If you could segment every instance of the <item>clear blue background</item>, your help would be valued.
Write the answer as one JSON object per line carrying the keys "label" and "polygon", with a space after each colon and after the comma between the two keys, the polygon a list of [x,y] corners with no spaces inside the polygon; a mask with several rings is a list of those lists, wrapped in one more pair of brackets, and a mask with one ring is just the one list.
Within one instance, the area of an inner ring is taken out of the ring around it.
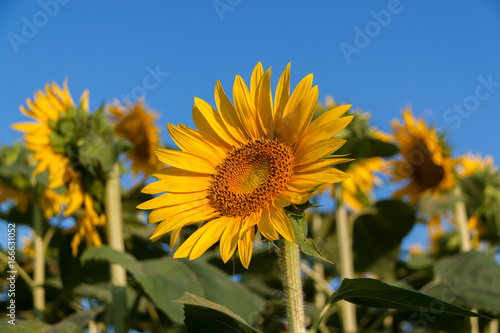
{"label": "clear blue background", "polygon": [[[499,135],[500,111],[500,4],[495,1],[417,1],[401,0],[385,26],[377,25],[373,14],[389,8],[394,1],[251,1],[247,0],[135,2],[129,1],[86,2],[73,0],[62,3],[50,1],[0,1],[0,143],[10,144],[22,136],[10,128],[10,124],[27,120],[17,109],[49,80],[61,84],[67,77],[73,97],[77,101],[83,89],[89,89],[91,110],[115,98],[122,98],[141,88],[149,67],[169,74],[155,88],[146,92],[146,103],[161,114],[160,122],[164,142],[171,143],[166,130],[166,123],[183,123],[192,127],[191,110],[194,95],[214,104],[213,91],[216,80],[220,80],[229,96],[236,73],[248,81],[254,65],[260,60],[266,68],[272,65],[274,85],[288,62],[292,63],[291,81],[294,86],[302,77],[312,72],[319,87],[321,102],[328,95],[372,113],[373,125],[389,132],[391,119],[400,116],[400,109],[410,103],[416,112],[447,132],[455,155],[471,151],[500,157]],[[486,79],[490,76],[497,86],[467,117],[449,114],[458,118],[448,121],[444,118],[447,110],[476,94],[480,76]],[[371,36],[347,59],[340,46],[349,44],[356,48],[356,31],[367,29]],[[13,38],[25,38],[22,44],[13,43]],[[38,31],[28,31],[32,23]]]}

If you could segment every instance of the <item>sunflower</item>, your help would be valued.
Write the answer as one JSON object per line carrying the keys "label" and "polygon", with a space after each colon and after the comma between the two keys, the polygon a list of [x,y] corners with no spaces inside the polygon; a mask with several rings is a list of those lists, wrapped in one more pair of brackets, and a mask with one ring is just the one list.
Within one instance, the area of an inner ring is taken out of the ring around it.
{"label": "sunflower", "polygon": [[377,173],[387,174],[389,171],[387,162],[383,159],[379,157],[373,157],[353,162],[346,172],[350,177],[350,178],[341,183],[342,188],[343,202],[353,211],[358,212],[362,210],[365,205],[363,204],[362,199],[372,193],[375,186],[381,185],[382,181],[377,175]]}
{"label": "sunflower", "polygon": [[[460,178],[470,177],[475,175],[478,173],[484,173],[488,171],[496,172],[493,157],[488,155],[483,157],[479,154],[468,153],[458,158],[459,162],[457,165],[457,173]],[[480,237],[486,235],[489,231],[488,225],[481,215],[481,214],[476,211],[468,219],[468,228],[472,235],[471,243],[474,247],[478,247],[480,242]]]}
{"label": "sunflower", "polygon": [[314,190],[321,184],[339,182],[348,178],[347,174],[330,167],[348,160],[327,156],[343,145],[345,140],[331,138],[352,121],[352,116],[340,118],[351,106],[341,106],[326,112],[310,123],[317,104],[318,88],[312,86],[313,75],[309,75],[300,81],[290,96],[290,64],[286,67],[278,83],[273,104],[271,92],[271,70],[264,71],[259,62],[251,75],[250,90],[238,74],[233,85],[233,106],[218,81],[215,88],[216,109],[197,97],[192,111],[197,130],[183,125],[176,126],[168,124],[169,133],[181,150],[161,149],[157,150],[158,159],[169,166],[152,175],[160,180],[145,187],[142,192],[152,194],[165,193],[138,206],[141,209],[153,209],[148,218],[149,223],[161,222],[151,238],[154,242],[172,230],[170,244],[172,248],[182,227],[207,221],[183,243],[174,254],[174,258],[188,257],[194,259],[202,255],[207,249],[220,240],[220,251],[223,261],[227,262],[238,248],[240,259],[244,267],[249,268],[256,228],[267,240],[277,240],[281,234],[288,241],[294,241],[294,233],[284,208],[291,204],[303,204],[315,195]]}
{"label": "sunflower", "polygon": [[[35,175],[48,169],[49,173],[49,188],[56,188],[62,186],[71,179],[72,171],[68,158],[55,151],[54,147],[51,141],[51,135],[53,132],[53,128],[52,124],[56,123],[60,119],[62,115],[68,113],[69,109],[75,105],[69,92],[66,79],[62,89],[56,83],[46,84],[45,94],[40,90],[35,93],[34,101],[28,98],[26,102],[28,107],[21,106],[20,109],[23,114],[37,121],[34,123],[19,123],[12,126],[15,129],[25,132],[24,141],[27,148],[35,152],[33,160],[39,162],[33,174]],[[81,104],[84,109],[88,110],[88,90],[81,95]]]}
{"label": "sunflower", "polygon": [[[65,81],[62,89],[55,83],[45,85],[45,93],[40,90],[35,94],[34,101],[27,99],[27,108],[23,106],[20,107],[21,112],[37,121],[33,123],[24,123],[14,124],[12,128],[25,132],[24,140],[26,147],[34,152],[33,160],[37,163],[33,176],[45,171],[49,172],[49,185],[40,199],[41,208],[46,218],[59,214],[61,205],[65,205],[64,216],[69,216],[80,208],[84,210],[83,217],[77,220],[77,225],[67,232],[76,232],[72,244],[73,254],[75,255],[82,237],[86,238],[88,244],[101,245],[100,237],[95,226],[102,225],[105,218],[96,214],[92,198],[88,195],[85,188],[82,174],[75,162],[70,160],[73,156],[68,156],[67,152],[56,148],[57,133],[56,128],[60,131],[64,131],[70,125],[65,117],[76,108]],[[88,91],[85,91],[81,96],[79,109],[88,114]],[[66,188],[62,195],[53,190],[60,187]],[[68,135],[72,135],[72,130],[67,130]],[[93,222],[93,226],[88,225]],[[64,146],[58,142],[60,146]]]}
{"label": "sunflower", "polygon": [[428,128],[423,119],[415,119],[410,108],[408,107],[401,113],[405,122],[401,123],[397,120],[393,120],[393,135],[398,145],[402,159],[393,163],[393,177],[395,181],[400,181],[408,179],[408,184],[404,187],[394,193],[394,197],[403,197],[409,195],[410,203],[414,204],[423,194],[431,194],[436,195],[443,191],[452,189],[455,185],[455,178],[453,170],[457,162],[445,154],[446,150],[436,132],[436,129],[432,127]]}
{"label": "sunflower", "polygon": [[161,165],[155,155],[155,151],[158,147],[159,139],[159,129],[154,125],[154,121],[157,119],[157,115],[146,108],[142,98],[138,102],[132,105],[127,102],[124,107],[117,101],[107,107],[108,111],[111,115],[111,118],[115,124],[114,131],[117,135],[126,139],[132,143],[133,147],[127,156],[132,162],[132,169],[135,178],[142,171],[145,177],[149,176],[152,172],[158,169]]}
{"label": "sunflower", "polygon": [[22,213],[26,212],[28,206],[31,199],[31,195],[29,190],[23,190],[19,189],[0,180],[0,203],[10,200],[14,203],[18,210]]}
{"label": "sunflower", "polygon": [[472,176],[477,172],[483,172],[488,169],[493,168],[493,157],[488,155],[484,157],[478,154],[467,153],[459,158],[459,162],[457,165],[457,173],[460,178]]}

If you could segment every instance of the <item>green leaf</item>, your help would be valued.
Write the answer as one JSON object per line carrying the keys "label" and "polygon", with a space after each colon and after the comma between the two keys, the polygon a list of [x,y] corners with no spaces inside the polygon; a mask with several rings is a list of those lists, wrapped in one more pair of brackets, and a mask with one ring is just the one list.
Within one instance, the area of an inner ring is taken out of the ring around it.
{"label": "green leaf", "polygon": [[128,253],[120,252],[106,246],[89,248],[82,256],[82,261],[86,262],[90,260],[102,260],[117,263],[123,266],[136,280],[155,304],[160,309],[175,322],[182,323],[183,317],[182,305],[173,303],[172,300],[179,298],[187,291],[207,298],[215,302],[223,304],[238,314],[252,319],[260,313],[264,306],[264,300],[259,296],[248,290],[241,284],[236,283],[225,273],[207,263],[200,260],[196,261],[183,260],[166,257],[139,262]]}
{"label": "green leaf", "polygon": [[184,304],[185,322],[187,332],[209,332],[242,333],[258,333],[258,331],[252,327],[239,316],[231,311],[227,308],[219,304],[211,302],[205,299],[189,293],[185,293],[182,297],[174,302]]}
{"label": "green leaf", "polygon": [[84,265],[88,261],[94,260],[111,262],[120,264],[122,266],[127,270],[133,272],[142,272],[142,267],[140,263],[131,255],[125,252],[121,252],[114,249],[106,245],[98,247],[92,247],[87,249],[82,255],[80,259]]}
{"label": "green leaf", "polygon": [[313,239],[307,238],[308,228],[304,212],[300,216],[293,214],[287,214],[292,226],[295,236],[295,243],[300,246],[302,252],[306,254],[323,260],[329,263],[334,264],[329,260],[321,253]]}
{"label": "green leaf", "polygon": [[120,252],[107,246],[88,248],[81,257],[82,262],[86,262],[90,260],[97,260],[110,262],[119,264],[127,270],[134,277],[154,303],[159,308],[174,321],[178,323],[182,323],[183,317],[183,312],[182,307],[170,301],[179,297],[186,291],[190,291],[196,293],[202,293],[203,291],[196,277],[181,261],[177,261],[165,259],[156,259],[139,262],[131,255],[125,252]]}
{"label": "green leaf", "polygon": [[424,292],[436,296],[445,297],[451,301],[466,307],[475,308],[490,312],[497,312],[500,308],[500,273],[500,267],[496,261],[491,257],[481,252],[472,251],[467,253],[463,253],[453,256],[444,258],[438,261],[434,264],[433,269],[435,276],[434,280],[421,289]]}
{"label": "green leaf", "polygon": [[391,278],[393,274],[397,257],[402,239],[407,235],[412,228],[416,220],[414,211],[409,205],[399,200],[385,200],[376,202],[373,208],[368,208],[365,213],[357,217],[354,223],[353,234],[354,265],[357,271],[370,271],[379,275],[384,278]]}
{"label": "green leaf", "polygon": [[489,318],[454,305],[445,301],[422,293],[417,291],[392,286],[378,280],[361,278],[362,279],[344,279],[339,288],[329,299],[329,303],[335,303],[341,300],[345,300],[352,303],[363,306],[379,308],[390,308],[402,310],[413,311],[430,312],[435,315],[440,315],[442,314]]}
{"label": "green leaf", "polygon": [[203,290],[202,296],[209,300],[223,305],[250,322],[261,313],[264,308],[265,302],[263,298],[248,289],[241,283],[236,283],[226,273],[204,261],[200,260],[189,261],[187,260],[182,260],[193,273],[196,277]]}

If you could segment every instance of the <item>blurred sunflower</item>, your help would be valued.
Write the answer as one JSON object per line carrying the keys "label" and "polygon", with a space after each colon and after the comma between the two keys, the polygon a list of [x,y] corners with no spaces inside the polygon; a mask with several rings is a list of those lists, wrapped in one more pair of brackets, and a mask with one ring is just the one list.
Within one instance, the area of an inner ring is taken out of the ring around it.
{"label": "blurred sunflower", "polygon": [[435,128],[431,127],[428,128],[423,119],[415,119],[410,108],[408,107],[402,112],[403,120],[402,124],[397,120],[393,120],[393,135],[399,148],[402,159],[393,163],[393,180],[398,181],[408,180],[408,184],[404,187],[394,193],[394,197],[403,197],[407,195],[413,205],[424,194],[436,194],[454,188],[456,179],[453,170],[456,163],[447,153],[443,143],[438,136]]}
{"label": "blurred sunflower", "polygon": [[124,107],[117,100],[106,108],[111,115],[111,119],[115,124],[114,131],[117,135],[126,139],[133,144],[132,150],[127,154],[127,158],[131,160],[133,173],[135,178],[142,171],[145,178],[162,166],[155,155],[155,151],[158,147],[159,139],[159,129],[153,124],[157,118],[157,114],[148,110],[144,103],[144,99],[140,99],[138,102],[132,105],[127,102]]}
{"label": "blurred sunflower", "polygon": [[[493,157],[488,155],[483,157],[479,154],[468,153],[459,157],[457,167],[456,165],[457,173],[459,178],[471,177],[479,173],[484,173],[488,171],[496,172]],[[488,224],[477,210],[468,218],[468,227],[472,235],[471,243],[475,247],[479,247],[480,237],[485,235],[489,232]]]}
{"label": "blurred sunflower", "polygon": [[[71,180],[73,172],[72,168],[69,164],[69,159],[55,150],[50,136],[53,132],[54,124],[58,122],[62,115],[67,114],[71,107],[74,107],[74,103],[68,89],[66,79],[62,89],[55,83],[50,84],[46,83],[45,94],[40,89],[35,94],[34,101],[28,98],[26,102],[28,107],[20,106],[20,109],[23,114],[35,120],[35,123],[19,123],[12,126],[15,129],[25,132],[24,141],[27,148],[35,152],[33,159],[38,162],[34,175],[46,170],[49,170],[49,188],[56,188],[64,185]],[[80,101],[83,108],[88,110],[88,90],[82,94]]]}
{"label": "blurred sunflower", "polygon": [[29,190],[22,190],[3,182],[0,178],[0,203],[10,200],[15,204],[18,210],[22,213],[26,212],[28,206],[31,199],[31,194]]}
{"label": "blurred sunflower", "polygon": [[472,176],[477,172],[483,172],[490,168],[494,168],[494,164],[493,157],[488,155],[483,158],[480,154],[468,153],[458,158],[457,171],[458,176],[462,178]]}
{"label": "blurred sunflower", "polygon": [[310,123],[317,105],[318,91],[317,86],[312,87],[312,73],[302,79],[290,96],[290,64],[286,67],[278,83],[273,104],[271,92],[271,70],[264,71],[259,62],[251,75],[250,90],[238,74],[234,80],[233,93],[234,107],[224,92],[220,83],[216,83],[215,96],[217,110],[201,99],[195,98],[193,117],[198,130],[182,125],[176,126],[168,124],[169,133],[182,151],[166,149],[157,150],[158,159],[171,167],[160,170],[154,174],[159,180],[145,187],[142,192],[153,194],[168,192],[137,206],[141,209],[153,209],[148,218],[149,223],[161,222],[151,238],[153,242],[172,230],[171,243],[172,248],[182,227],[204,221],[208,221],[189,237],[174,254],[175,258],[187,257],[194,259],[200,256],[211,246],[220,240],[220,251],[223,261],[227,262],[238,248],[240,259],[244,267],[248,268],[251,258],[256,227],[268,240],[277,240],[280,234],[289,241],[294,241],[294,233],[284,208],[291,204],[303,204],[315,195],[314,191],[320,184],[340,182],[348,178],[348,174],[331,167],[348,159],[332,158],[329,154],[341,147],[345,140],[331,138],[352,121],[352,116],[340,118],[351,106],[341,106],[326,112]]}
{"label": "blurred sunflower", "polygon": [[389,165],[385,160],[379,157],[366,158],[368,159],[357,160],[351,163],[350,167],[345,172],[351,177],[341,183],[342,189],[343,200],[348,208],[355,212],[359,212],[366,206],[368,197],[373,191],[376,186],[381,186],[382,180],[377,175],[377,173],[388,174],[389,172]]}
{"label": "blurred sunflower", "polygon": [[[76,107],[68,89],[67,81],[65,81],[62,90],[56,83],[46,84],[45,93],[40,90],[35,93],[34,101],[27,99],[27,107],[20,106],[21,113],[37,121],[33,123],[19,123],[11,126],[15,129],[25,132],[24,140],[26,147],[34,152],[33,160],[38,163],[34,171],[33,176],[45,171],[49,172],[49,189],[45,191],[43,197],[39,200],[45,217],[50,217],[60,212],[62,203],[65,207],[64,215],[69,216],[81,207],[85,208],[83,218],[78,219],[76,227],[69,231],[77,231],[72,243],[73,254],[76,255],[82,234],[87,238],[87,244],[96,245],[101,245],[100,237],[95,228],[91,228],[81,221],[90,221],[96,225],[102,225],[103,218],[93,219],[94,213],[94,202],[87,192],[83,183],[81,169],[72,154],[76,154],[71,144],[64,140],[74,135],[74,123],[79,121],[79,111],[88,114],[88,91],[84,92],[80,99],[80,106]],[[62,195],[51,189],[62,187],[66,189]]]}

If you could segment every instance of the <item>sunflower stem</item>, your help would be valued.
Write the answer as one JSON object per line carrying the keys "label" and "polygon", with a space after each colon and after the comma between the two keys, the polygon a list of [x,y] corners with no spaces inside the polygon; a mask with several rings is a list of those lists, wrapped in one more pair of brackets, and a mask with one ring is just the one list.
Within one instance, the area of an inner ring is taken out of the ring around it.
{"label": "sunflower stem", "polygon": [[469,252],[472,248],[470,235],[468,227],[468,221],[465,204],[462,197],[462,193],[461,189],[458,185],[454,191],[456,196],[460,198],[458,202],[456,203],[455,207],[454,212],[457,228],[459,239],[460,252]]}
{"label": "sunflower stem", "polygon": [[45,270],[45,248],[43,238],[43,220],[42,213],[40,209],[37,196],[34,195],[32,215],[34,231],[35,232],[34,239],[34,248],[35,252],[34,265],[33,290],[33,297],[35,316],[37,318],[41,321],[45,321],[45,292],[44,288]]}
{"label": "sunflower stem", "polygon": [[281,263],[281,273],[284,291],[288,323],[288,329],[290,333],[305,333],[305,318],[301,275],[300,266],[300,257],[298,245],[282,238],[281,245],[280,261]]}
{"label": "sunflower stem", "polygon": [[[109,178],[106,185],[106,210],[108,242],[113,249],[124,252],[124,245],[122,221],[121,207],[120,172],[118,163],[115,163],[112,170],[109,175]],[[114,326],[115,332],[120,333],[126,332],[125,324],[126,322],[126,297],[125,290],[127,283],[125,270],[122,266],[113,263],[110,267],[111,271],[111,276],[113,300],[113,310]]]}
{"label": "sunflower stem", "polygon": [[[455,195],[460,199],[455,206],[454,212],[457,228],[459,238],[459,242],[460,252],[464,253],[472,250],[471,240],[468,225],[468,221],[466,209],[461,189],[459,185],[457,185],[454,190]],[[477,317],[471,317],[470,319],[471,333],[479,333],[479,323]],[[476,308],[471,310],[477,312]]]}
{"label": "sunflower stem", "polygon": [[[336,213],[337,237],[340,259],[340,270],[342,279],[355,277],[354,270],[352,247],[352,232],[347,213],[343,200],[343,192],[341,184],[338,184],[335,188],[335,196],[337,204]],[[357,332],[356,309],[354,304],[345,301],[341,301],[341,314],[343,330],[346,333],[350,333]]]}

